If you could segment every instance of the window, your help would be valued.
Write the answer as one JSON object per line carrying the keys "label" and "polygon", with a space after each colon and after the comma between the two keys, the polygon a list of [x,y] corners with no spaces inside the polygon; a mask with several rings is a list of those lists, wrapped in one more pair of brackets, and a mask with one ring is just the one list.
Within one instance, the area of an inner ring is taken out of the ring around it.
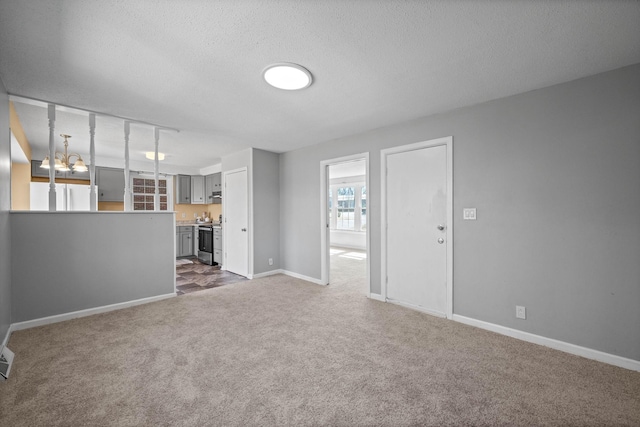
{"label": "window", "polygon": [[366,230],[367,216],[367,201],[366,196],[367,198],[366,188],[367,187],[363,186],[361,192],[361,224],[360,228],[361,232]]}
{"label": "window", "polygon": [[[133,195],[133,211],[145,210],[154,211],[155,179],[133,178],[133,185],[132,189]],[[160,210],[166,211],[168,207],[167,198],[167,183],[166,179],[160,179],[159,182],[160,204]]]}
{"label": "window", "polygon": [[346,185],[342,184],[331,185],[328,197],[328,216],[331,229],[336,230],[366,231],[366,188],[363,182],[354,183]]}
{"label": "window", "polygon": [[337,229],[354,230],[355,206],[355,192],[353,187],[339,187],[337,190],[337,222],[336,227]]}

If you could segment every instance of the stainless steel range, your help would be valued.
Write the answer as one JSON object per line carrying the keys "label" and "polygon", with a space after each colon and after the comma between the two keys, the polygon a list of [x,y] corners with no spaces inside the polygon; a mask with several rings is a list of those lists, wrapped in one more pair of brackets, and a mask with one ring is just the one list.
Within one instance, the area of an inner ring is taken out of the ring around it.
{"label": "stainless steel range", "polygon": [[197,255],[200,262],[210,265],[214,265],[213,254],[213,229],[212,225],[208,224],[202,224],[198,226],[199,243],[198,253]]}

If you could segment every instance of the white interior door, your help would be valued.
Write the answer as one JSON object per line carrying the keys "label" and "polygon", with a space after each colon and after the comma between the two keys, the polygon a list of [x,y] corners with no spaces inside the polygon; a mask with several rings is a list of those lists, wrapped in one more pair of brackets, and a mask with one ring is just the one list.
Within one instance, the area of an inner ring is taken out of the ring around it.
{"label": "white interior door", "polygon": [[387,170],[386,185],[386,216],[387,224],[386,243],[386,271],[387,275],[386,298],[391,301],[417,308],[435,315],[446,317],[447,300],[447,147],[443,145],[389,154],[386,159]]}
{"label": "white interior door", "polygon": [[225,250],[225,255],[224,266],[226,270],[244,276],[248,276],[248,260],[249,256],[248,247],[248,196],[247,173],[246,169],[225,174],[225,189],[223,202],[225,206],[225,219],[223,231],[223,235]]}

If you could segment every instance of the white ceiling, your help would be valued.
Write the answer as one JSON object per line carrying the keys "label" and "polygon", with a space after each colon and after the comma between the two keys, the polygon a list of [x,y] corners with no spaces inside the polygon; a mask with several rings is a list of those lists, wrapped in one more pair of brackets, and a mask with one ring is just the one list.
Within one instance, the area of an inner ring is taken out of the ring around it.
{"label": "white ceiling", "polygon": [[[9,93],[180,129],[161,133],[160,150],[168,155],[161,168],[197,170],[220,162],[221,156],[252,146],[278,153],[448,110],[567,81],[640,62],[640,1],[356,1],[249,0],[239,1],[150,1],[25,0],[0,2],[0,75]],[[260,74],[267,65],[278,62],[296,62],[308,68],[315,78],[312,86],[302,91],[282,91],[266,85]],[[109,157],[122,164],[123,133],[121,120],[99,118],[96,133],[98,165]],[[17,103],[16,107],[36,157],[45,151],[49,140],[45,108]],[[86,116],[59,113],[55,133],[72,133],[71,149],[88,152],[88,128]],[[152,129],[133,126],[132,158],[154,148]]]}

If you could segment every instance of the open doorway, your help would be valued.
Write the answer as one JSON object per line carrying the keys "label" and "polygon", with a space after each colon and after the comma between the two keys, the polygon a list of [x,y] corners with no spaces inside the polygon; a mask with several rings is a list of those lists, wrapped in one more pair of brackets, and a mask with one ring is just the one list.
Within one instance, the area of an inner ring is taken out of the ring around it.
{"label": "open doorway", "polygon": [[369,237],[367,192],[368,188],[368,153],[322,161],[321,173],[323,186],[321,207],[322,211],[322,248],[323,252],[322,269],[322,280],[324,284],[330,284],[346,291],[351,291],[369,296]]}

